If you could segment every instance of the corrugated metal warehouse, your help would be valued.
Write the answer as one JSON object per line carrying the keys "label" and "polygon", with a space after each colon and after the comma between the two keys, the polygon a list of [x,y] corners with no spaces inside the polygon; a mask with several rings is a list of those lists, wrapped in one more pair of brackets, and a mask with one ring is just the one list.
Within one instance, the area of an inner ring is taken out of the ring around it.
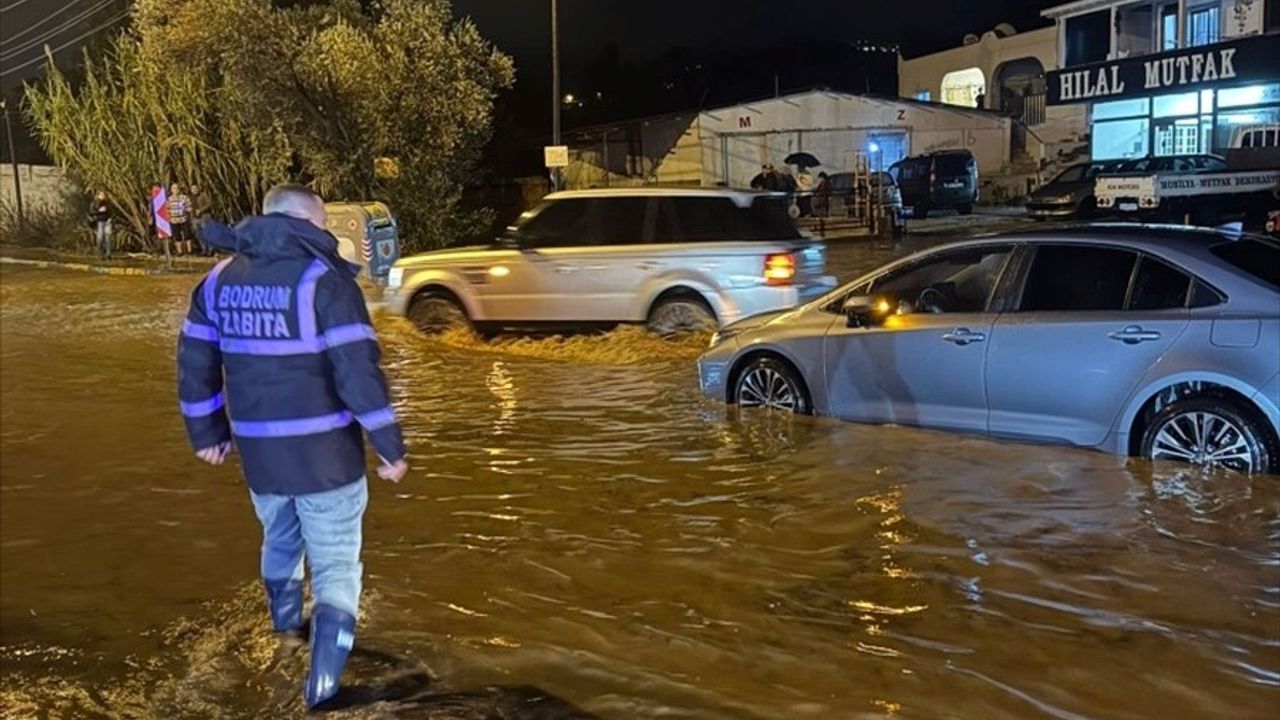
{"label": "corrugated metal warehouse", "polygon": [[859,153],[866,155],[873,169],[885,169],[902,158],[936,150],[966,148],[975,155],[981,175],[998,175],[1009,163],[1011,120],[994,112],[909,100],[813,90],[720,108],[655,117],[573,130],[565,135],[572,154],[564,175],[569,189],[658,183],[710,186],[746,187],[765,162],[780,166],[789,154],[803,150],[816,156],[827,173],[852,171]]}

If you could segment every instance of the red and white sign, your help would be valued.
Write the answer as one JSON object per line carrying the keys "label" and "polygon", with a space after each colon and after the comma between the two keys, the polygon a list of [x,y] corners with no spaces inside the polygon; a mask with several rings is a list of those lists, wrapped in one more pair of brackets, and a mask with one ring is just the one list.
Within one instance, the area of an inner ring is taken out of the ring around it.
{"label": "red and white sign", "polygon": [[152,190],[151,204],[157,233],[162,239],[172,237],[172,229],[170,224],[168,203],[165,188],[156,185]]}

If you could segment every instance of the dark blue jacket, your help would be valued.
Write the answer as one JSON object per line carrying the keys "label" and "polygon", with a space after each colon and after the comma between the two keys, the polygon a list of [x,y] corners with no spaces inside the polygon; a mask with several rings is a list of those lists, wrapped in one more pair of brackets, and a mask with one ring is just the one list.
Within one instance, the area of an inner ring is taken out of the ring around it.
{"label": "dark blue jacket", "polygon": [[[219,263],[195,289],[178,344],[179,401],[193,447],[200,450],[234,438],[249,486],[256,493],[295,495],[328,490],[360,479],[366,473],[361,427],[367,433],[377,453],[389,463],[403,458],[405,448],[379,364],[379,349],[363,296],[353,277],[352,267],[338,255],[335,238],[305,221],[277,214],[246,219],[234,229],[236,255]],[[229,238],[225,226],[215,231]]]}

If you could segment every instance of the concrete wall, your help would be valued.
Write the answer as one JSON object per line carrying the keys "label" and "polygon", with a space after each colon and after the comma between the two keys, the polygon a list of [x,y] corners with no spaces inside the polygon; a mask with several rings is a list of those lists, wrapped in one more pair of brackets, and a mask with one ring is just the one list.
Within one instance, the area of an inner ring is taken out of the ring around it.
{"label": "concrete wall", "polygon": [[[32,165],[18,165],[24,208],[30,210],[55,207],[63,202],[65,194],[74,187],[66,179],[61,169],[54,166]],[[12,164],[4,164],[0,169],[0,201],[11,207],[15,204],[15,187]],[[85,201],[87,207],[88,197]]]}
{"label": "concrete wall", "polygon": [[636,121],[598,130],[582,131],[570,138],[570,165],[564,170],[567,189],[627,186],[658,183],[669,184],[700,184],[701,156],[696,114]]}
{"label": "concrete wall", "polygon": [[942,79],[949,72],[975,67],[982,69],[987,89],[985,95],[986,107],[995,108],[1000,98],[992,90],[998,68],[1004,63],[1026,57],[1037,58],[1046,71],[1057,69],[1057,28],[1051,27],[1016,34],[1008,37],[1000,37],[992,32],[984,33],[978,43],[963,45],[933,54],[907,60],[898,58],[899,96],[913,99],[918,91],[929,91],[933,100],[940,101],[942,97]]}

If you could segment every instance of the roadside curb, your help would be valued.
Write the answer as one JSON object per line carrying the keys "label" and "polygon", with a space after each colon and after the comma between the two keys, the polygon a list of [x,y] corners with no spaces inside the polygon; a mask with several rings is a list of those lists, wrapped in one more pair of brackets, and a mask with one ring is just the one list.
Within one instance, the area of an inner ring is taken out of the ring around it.
{"label": "roadside curb", "polygon": [[198,272],[198,270],[174,268],[145,268],[121,266],[94,265],[87,263],[44,260],[38,260],[0,256],[0,264],[14,264],[46,269],[60,269],[116,276],[150,276],[176,274],[186,274]]}

